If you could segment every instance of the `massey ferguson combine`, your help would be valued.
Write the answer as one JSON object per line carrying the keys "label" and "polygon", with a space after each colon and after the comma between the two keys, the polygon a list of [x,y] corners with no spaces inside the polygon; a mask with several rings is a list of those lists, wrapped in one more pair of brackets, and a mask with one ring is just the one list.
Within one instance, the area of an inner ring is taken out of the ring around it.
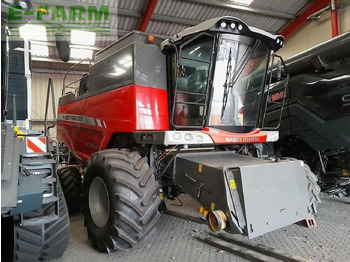
{"label": "massey ferguson combine", "polygon": [[[80,83],[80,88],[74,91],[64,87],[58,110],[58,139],[64,142],[85,168],[83,187],[83,212],[88,235],[96,249],[102,252],[112,252],[133,247],[143,242],[151,235],[160,216],[159,206],[164,207],[163,198],[172,199],[185,191],[202,204],[201,212],[205,215],[209,226],[214,231],[225,230],[232,233],[243,234],[252,238],[311,217],[316,210],[319,191],[315,177],[308,167],[301,161],[291,159],[279,160],[274,159],[270,144],[278,139],[278,132],[263,130],[268,84],[274,73],[283,76],[281,66],[274,70],[274,53],[283,46],[284,38],[248,26],[239,19],[231,17],[222,17],[209,20],[165,40],[138,32],[133,32],[98,53],[89,73]],[[76,175],[76,170],[71,169],[71,173]]]}

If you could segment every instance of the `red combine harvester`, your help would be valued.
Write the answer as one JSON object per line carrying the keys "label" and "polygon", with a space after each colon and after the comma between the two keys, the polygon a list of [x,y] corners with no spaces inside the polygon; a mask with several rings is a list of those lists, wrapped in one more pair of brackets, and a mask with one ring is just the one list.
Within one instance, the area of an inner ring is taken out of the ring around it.
{"label": "red combine harvester", "polygon": [[[70,93],[65,86],[59,102],[58,117],[58,140],[64,142],[85,168],[83,188],[83,213],[89,237],[97,251],[108,252],[130,248],[143,242],[153,231],[160,215],[159,210],[165,207],[163,198],[173,199],[183,192],[188,193],[202,204],[201,212],[205,215],[209,226],[214,231],[225,230],[232,233],[244,234],[252,238],[293,223],[310,218],[316,210],[319,191],[314,174],[300,160],[276,160],[268,149],[272,143],[278,139],[278,132],[263,129],[269,86],[274,74],[283,76],[281,66],[274,67],[275,52],[283,46],[284,38],[248,26],[239,19],[231,17],[221,17],[209,20],[186,30],[166,40],[139,32],[133,32],[98,53],[88,75],[81,80],[79,90]],[[76,176],[77,172],[74,168],[65,169],[65,176]],[[74,200],[66,197],[68,202]]]}

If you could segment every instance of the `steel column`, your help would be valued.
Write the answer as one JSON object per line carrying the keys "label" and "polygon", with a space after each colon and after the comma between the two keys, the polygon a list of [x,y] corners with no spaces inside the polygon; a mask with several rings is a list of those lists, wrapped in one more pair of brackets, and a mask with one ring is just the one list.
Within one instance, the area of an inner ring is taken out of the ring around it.
{"label": "steel column", "polygon": [[332,33],[332,37],[335,37],[339,35],[338,20],[337,2],[337,0],[331,0],[331,23]]}
{"label": "steel column", "polygon": [[139,28],[140,31],[145,31],[151,18],[156,5],[158,1],[159,0],[149,0],[146,8],[143,14],[141,22]]}
{"label": "steel column", "polygon": [[293,33],[299,29],[308,21],[307,18],[307,17],[325,7],[331,1],[327,0],[316,0],[318,1],[314,1],[314,4],[308,8],[305,12],[300,15],[288,26],[280,32],[286,39],[290,37]]}

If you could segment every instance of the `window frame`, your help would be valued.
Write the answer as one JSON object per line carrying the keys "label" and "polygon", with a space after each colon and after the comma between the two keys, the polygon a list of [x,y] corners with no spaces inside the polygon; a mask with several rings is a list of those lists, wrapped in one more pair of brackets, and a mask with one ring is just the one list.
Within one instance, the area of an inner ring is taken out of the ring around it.
{"label": "window frame", "polygon": [[[172,63],[172,56],[176,56],[176,76],[174,70],[172,70],[171,75],[171,79],[176,81],[170,81],[171,87],[171,95],[168,97],[171,99],[170,103],[172,104],[171,111],[171,121],[170,123],[173,128],[178,129],[203,129],[207,121],[207,116],[210,98],[211,89],[212,81],[213,59],[214,59],[216,55],[215,51],[216,41],[216,34],[206,33],[208,32],[203,32],[198,34],[191,38],[185,41],[178,46],[174,46],[175,54],[171,52],[169,55],[170,60]],[[178,81],[180,69],[181,61],[181,54],[185,46],[204,36],[212,38],[211,54],[210,54],[208,63],[200,60],[184,58],[186,60],[191,60],[199,62],[204,64],[208,64],[208,70],[205,96],[205,100],[201,122],[201,124],[197,125],[179,125],[175,124],[175,119],[176,97],[176,93],[178,89]]]}

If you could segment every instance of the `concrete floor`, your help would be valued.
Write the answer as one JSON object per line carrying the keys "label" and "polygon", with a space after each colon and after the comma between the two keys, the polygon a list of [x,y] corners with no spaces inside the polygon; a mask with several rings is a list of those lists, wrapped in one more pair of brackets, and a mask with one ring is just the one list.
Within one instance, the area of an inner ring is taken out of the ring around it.
{"label": "concrete floor", "polygon": [[[68,261],[121,261],[125,262],[170,261],[192,262],[235,261],[247,261],[228,252],[223,251],[197,240],[195,236],[206,236],[209,232],[206,225],[196,223],[183,219],[163,214],[159,221],[156,234],[144,245],[129,251],[124,251],[113,254],[100,254],[92,248],[88,239],[86,231],[83,225],[83,216],[79,215],[70,218],[70,240],[68,248],[62,258],[55,260],[55,262]],[[317,228],[308,229],[297,225],[292,225],[251,240],[252,243],[257,243],[274,248],[292,255],[296,255],[316,261],[322,261],[350,262],[350,198],[334,198],[322,196],[322,203],[318,206]],[[199,216],[198,209],[199,205],[186,194],[180,197],[183,203],[182,207],[174,206],[181,202],[175,201],[167,203],[168,209],[194,216]]]}

